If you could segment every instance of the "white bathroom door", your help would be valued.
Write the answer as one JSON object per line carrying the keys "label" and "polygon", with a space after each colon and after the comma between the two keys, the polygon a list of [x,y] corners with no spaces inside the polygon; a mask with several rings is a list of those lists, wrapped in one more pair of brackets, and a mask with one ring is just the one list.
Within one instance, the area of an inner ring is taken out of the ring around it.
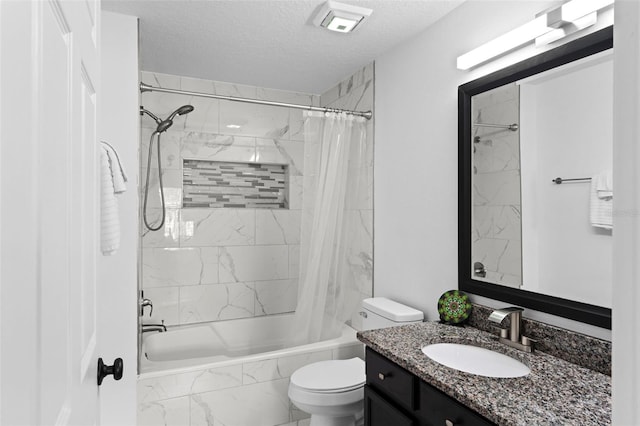
{"label": "white bathroom door", "polygon": [[29,1],[0,1],[0,224],[0,290],[1,315],[0,354],[0,424],[64,425],[93,425],[99,423],[99,393],[96,381],[97,347],[96,259],[98,254],[99,200],[97,142],[97,101],[99,78],[99,0],[33,0]]}

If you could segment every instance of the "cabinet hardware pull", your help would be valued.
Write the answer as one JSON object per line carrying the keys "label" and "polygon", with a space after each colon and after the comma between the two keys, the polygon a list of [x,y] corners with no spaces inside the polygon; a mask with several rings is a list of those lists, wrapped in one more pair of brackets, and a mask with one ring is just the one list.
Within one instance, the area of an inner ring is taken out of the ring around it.
{"label": "cabinet hardware pull", "polygon": [[454,424],[451,420],[447,419],[445,421],[445,425],[448,426],[454,426]]}
{"label": "cabinet hardware pull", "polygon": [[385,380],[386,377],[384,373],[378,373],[378,378],[381,380]]}

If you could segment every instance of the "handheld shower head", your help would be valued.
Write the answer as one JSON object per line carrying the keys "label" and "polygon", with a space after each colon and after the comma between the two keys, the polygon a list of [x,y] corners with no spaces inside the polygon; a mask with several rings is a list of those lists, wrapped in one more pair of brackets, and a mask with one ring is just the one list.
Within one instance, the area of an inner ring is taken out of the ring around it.
{"label": "handheld shower head", "polygon": [[183,105],[173,112],[168,118],[168,120],[172,120],[174,119],[176,115],[184,115],[189,113],[193,111],[194,107],[191,105]]}
{"label": "handheld shower head", "polygon": [[161,133],[165,131],[173,125],[173,119],[178,115],[184,115],[189,113],[193,111],[194,107],[190,105],[183,105],[170,114],[167,119],[163,120],[158,120],[157,122],[158,126],[156,132]]}

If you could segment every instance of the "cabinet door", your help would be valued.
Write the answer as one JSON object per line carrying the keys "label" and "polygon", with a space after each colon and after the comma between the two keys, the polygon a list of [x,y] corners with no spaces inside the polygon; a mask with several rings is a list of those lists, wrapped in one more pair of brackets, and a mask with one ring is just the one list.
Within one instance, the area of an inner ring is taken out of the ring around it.
{"label": "cabinet door", "polygon": [[493,424],[472,410],[424,382],[421,381],[419,391],[419,410],[416,414],[428,425],[441,426],[488,426]]}
{"label": "cabinet door", "polygon": [[416,422],[405,414],[399,409],[375,391],[370,386],[365,386],[364,402],[365,412],[365,426],[417,426]]}
{"label": "cabinet door", "polygon": [[366,357],[366,374],[367,384],[383,394],[406,410],[411,411],[416,409],[417,378],[412,374],[383,356],[367,348]]}

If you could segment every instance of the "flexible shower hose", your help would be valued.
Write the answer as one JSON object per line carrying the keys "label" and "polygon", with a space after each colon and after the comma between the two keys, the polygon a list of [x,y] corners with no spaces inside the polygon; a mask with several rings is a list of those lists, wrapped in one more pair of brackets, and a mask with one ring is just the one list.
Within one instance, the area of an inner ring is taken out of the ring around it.
{"label": "flexible shower hose", "polygon": [[[165,220],[165,202],[162,175],[160,140],[160,132],[154,131],[150,137],[148,158],[143,206],[143,220],[146,227],[151,231],[157,231],[163,227]],[[149,183],[153,145],[153,139],[156,134],[157,136],[157,148],[158,170],[158,175],[162,212],[162,217],[160,223],[155,227],[149,224],[147,217],[147,204],[149,188]]]}

